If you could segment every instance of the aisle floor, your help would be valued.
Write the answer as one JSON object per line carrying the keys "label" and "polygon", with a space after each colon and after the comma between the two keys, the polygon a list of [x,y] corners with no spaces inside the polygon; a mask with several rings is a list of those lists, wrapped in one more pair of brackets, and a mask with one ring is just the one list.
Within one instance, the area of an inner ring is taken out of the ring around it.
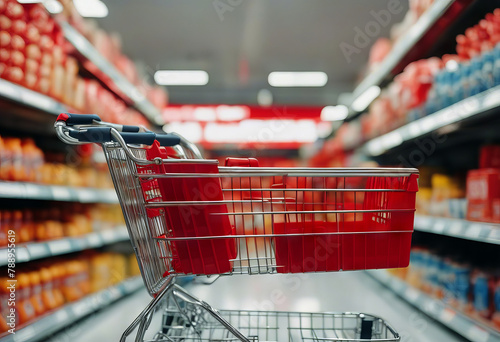
{"label": "aisle floor", "polygon": [[[445,342],[466,341],[458,336],[402,300],[389,290],[362,272],[307,274],[264,276],[244,276],[222,277],[210,286],[198,283],[189,284],[186,288],[195,295],[215,307],[221,309],[272,310],[297,311],[349,311],[370,313],[385,318],[401,334],[403,342]],[[145,306],[150,299],[145,290],[141,291],[95,314],[49,339],[50,342],[82,342],[119,341],[121,334],[128,325]],[[151,326],[155,331],[159,326],[161,317],[158,312]]]}

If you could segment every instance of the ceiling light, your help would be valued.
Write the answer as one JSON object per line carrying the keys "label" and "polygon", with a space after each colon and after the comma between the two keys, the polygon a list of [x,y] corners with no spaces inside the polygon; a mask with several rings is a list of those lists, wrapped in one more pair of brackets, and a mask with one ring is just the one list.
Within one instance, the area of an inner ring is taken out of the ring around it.
{"label": "ceiling light", "polygon": [[63,11],[63,7],[61,3],[59,1],[55,0],[47,0],[43,2],[43,4],[49,13],[55,14],[60,13]]}
{"label": "ceiling light", "polygon": [[273,96],[271,92],[267,89],[260,89],[257,95],[257,102],[260,106],[267,107],[272,105],[273,100]]}
{"label": "ceiling light", "polygon": [[155,82],[159,85],[182,86],[193,85],[197,85],[199,86],[207,84],[209,80],[209,76],[207,72],[202,70],[159,70],[155,72],[154,78]]}
{"label": "ceiling light", "polygon": [[355,111],[360,112],[364,111],[380,94],[381,91],[380,87],[374,85],[370,87],[354,100],[351,107],[355,110]]}
{"label": "ceiling light", "polygon": [[109,12],[107,7],[102,1],[98,0],[74,0],[74,5],[78,12],[82,17],[87,17],[102,18],[107,16]]}
{"label": "ceiling light", "polygon": [[337,121],[344,120],[348,115],[348,107],[344,105],[338,105],[336,106],[327,106],[322,109],[321,114],[321,120],[324,121]]}
{"label": "ceiling light", "polygon": [[268,77],[268,82],[271,86],[276,87],[321,87],[325,86],[328,80],[327,74],[323,72],[271,72]]}

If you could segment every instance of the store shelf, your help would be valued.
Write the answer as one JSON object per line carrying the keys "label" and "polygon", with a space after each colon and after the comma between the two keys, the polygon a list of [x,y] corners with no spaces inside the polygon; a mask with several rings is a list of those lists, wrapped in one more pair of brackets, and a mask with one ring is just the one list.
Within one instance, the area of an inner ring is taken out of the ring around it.
{"label": "store shelf", "polygon": [[43,185],[32,183],[0,181],[0,199],[13,199],[36,200],[61,201],[69,202],[92,203],[107,203],[114,204],[119,202],[114,189],[105,190],[90,188],[61,186]]}
{"label": "store shelf", "polygon": [[[126,228],[122,227],[114,229],[91,233],[81,237],[72,237],[42,242],[35,242],[16,245],[15,251],[16,259],[16,263],[22,263],[34,260],[72,253],[89,249],[97,248],[123,241],[128,241],[129,237]],[[7,266],[8,254],[8,248],[0,248],[0,266]]]}
{"label": "store shelf", "polygon": [[160,111],[133,85],[105,58],[99,53],[91,43],[66,21],[60,20],[58,22],[62,30],[65,37],[86,60],[85,67],[99,79],[128,103],[132,104],[139,111],[154,125],[160,125],[164,124]]}
{"label": "store shelf", "polygon": [[63,105],[50,97],[23,87],[3,79],[0,79],[0,97],[19,104],[51,114],[58,115],[63,112],[67,112],[67,108]]}
{"label": "store shelf", "polygon": [[401,280],[391,276],[386,271],[368,271],[367,273],[386,286],[405,300],[423,312],[459,334],[472,341],[479,342],[500,342],[500,333],[485,325],[470,318],[459,311],[445,304],[441,301],[433,298],[410,286]]}
{"label": "store shelf", "polygon": [[140,276],[125,280],[117,285],[86,297],[76,302],[68,304],[62,308],[41,318],[21,329],[16,331],[14,335],[8,335],[2,339],[2,342],[34,341],[42,341],[57,331],[75,322],[80,319],[101,309],[124,297],[128,296],[143,287],[143,282]]}
{"label": "store shelf", "polygon": [[417,215],[415,217],[414,226],[415,230],[419,231],[443,235],[470,240],[500,245],[500,224],[493,224],[477,222],[473,222],[465,220]]}
{"label": "store shelf", "polygon": [[[405,35],[398,40],[390,52],[376,69],[365,77],[358,85],[352,93],[353,102],[362,95],[370,88],[374,86],[380,86],[390,78],[403,70],[406,65],[419,59],[424,58],[428,49],[442,34],[448,23],[452,22],[472,1],[468,0],[437,0],[431,6],[408,31]],[[352,103],[351,101],[350,108],[349,118],[356,116],[358,112],[352,109]]]}
{"label": "store shelf", "polygon": [[425,135],[452,124],[456,124],[469,119],[479,119],[490,114],[490,111],[500,106],[500,85],[479,94],[472,96],[446,108],[407,124],[390,132],[368,141],[364,145],[360,147],[360,152],[369,156],[375,157],[387,153],[392,149],[410,141],[412,141]]}

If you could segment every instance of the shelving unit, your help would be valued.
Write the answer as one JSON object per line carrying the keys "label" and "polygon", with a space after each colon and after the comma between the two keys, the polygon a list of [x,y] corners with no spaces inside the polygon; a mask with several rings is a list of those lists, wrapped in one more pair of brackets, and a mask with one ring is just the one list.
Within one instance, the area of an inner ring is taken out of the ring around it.
{"label": "shelving unit", "polygon": [[456,219],[416,215],[415,220],[414,228],[418,231],[449,236],[464,239],[483,242],[493,244],[500,245],[500,224],[493,224]]}
{"label": "shelving unit", "polygon": [[491,111],[500,107],[500,85],[474,96],[472,96],[446,108],[407,124],[390,132],[370,140],[359,148],[361,153],[374,157],[387,153],[394,148],[452,124],[456,124],[469,119],[480,119],[481,117],[489,115]]}
{"label": "shelving unit", "polygon": [[414,61],[423,58],[429,47],[442,33],[444,28],[458,16],[472,1],[470,0],[437,0],[418,20],[408,31],[405,35],[398,40],[389,53],[375,70],[367,75],[357,86],[352,93],[352,101],[349,106],[350,110],[348,118],[353,118],[359,113],[352,108],[352,103],[372,86],[381,86],[386,81],[404,69],[405,66]]}
{"label": "shelving unit", "polygon": [[459,334],[472,341],[479,342],[500,342],[500,333],[492,328],[467,316],[454,308],[447,305],[441,301],[433,298],[405,283],[405,282],[390,275],[385,271],[368,271],[367,273],[372,277],[389,288],[398,295],[409,303],[441,323]]}
{"label": "shelving unit", "polygon": [[[128,232],[124,226],[110,230],[106,230],[98,232],[94,232],[81,237],[70,237],[42,242],[33,242],[24,244],[16,245],[16,263],[22,263],[34,260],[72,253],[89,249],[96,248],[120,242],[129,240]],[[8,252],[7,248],[0,248],[0,267],[7,265],[7,256]]]}
{"label": "shelving unit", "polygon": [[4,98],[22,105],[36,109],[51,114],[58,115],[62,112],[66,112],[67,110],[66,106],[47,96],[23,87],[3,79],[0,79],[0,97]]}
{"label": "shelving unit", "polygon": [[114,189],[99,189],[78,187],[74,187],[47,185],[42,185],[34,183],[15,182],[5,181],[0,181],[0,199],[12,199],[35,200],[60,201],[68,202],[91,203],[101,203],[116,204],[119,202]]}
{"label": "shelving unit", "polygon": [[57,20],[67,41],[73,45],[78,52],[85,60],[84,66],[99,79],[128,103],[132,104],[137,109],[154,125],[160,125],[164,124],[160,111],[133,85],[105,58],[99,53],[91,43],[66,21]]}
{"label": "shelving unit", "polygon": [[32,341],[42,341],[52,334],[82,318],[107,306],[118,300],[135,292],[143,287],[143,282],[141,277],[136,277],[125,280],[117,285],[88,296],[76,302],[65,305],[64,307],[46,315],[25,327],[19,330],[13,335],[9,334],[2,338],[3,342]]}

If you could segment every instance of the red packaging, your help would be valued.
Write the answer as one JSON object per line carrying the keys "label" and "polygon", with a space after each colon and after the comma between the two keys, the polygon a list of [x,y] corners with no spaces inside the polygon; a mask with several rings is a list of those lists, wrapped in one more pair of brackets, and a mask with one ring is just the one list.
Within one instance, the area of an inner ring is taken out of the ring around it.
{"label": "red packaging", "polygon": [[467,187],[466,194],[468,202],[467,215],[467,219],[474,221],[491,222],[493,219],[493,201],[500,198],[500,169],[493,169],[488,169],[469,170],[467,177]]}
{"label": "red packaging", "polygon": [[480,154],[479,167],[480,169],[487,168],[500,168],[500,145],[486,145],[488,146],[483,146],[480,150]]}
{"label": "red packaging", "polygon": [[[212,215],[216,213],[227,213],[226,205],[200,205],[193,206],[168,206],[162,208],[165,212],[164,218],[172,236],[181,240],[172,242],[170,246],[173,258],[172,265],[177,272],[188,274],[218,274],[232,271],[232,259],[236,257],[236,240],[231,238],[223,239],[208,239],[182,240],[183,237],[230,236],[234,233],[227,215]],[[161,178],[152,180],[145,180],[141,185],[147,202],[168,201],[220,201],[224,200],[219,178],[210,177],[204,178],[202,174],[209,174],[218,173],[218,165],[208,163],[167,163],[157,167],[141,167],[137,169],[141,173],[199,173],[201,177],[194,177]],[[147,152],[148,159],[163,158],[169,153],[156,143]],[[157,209],[148,209],[148,216],[152,219],[156,219],[162,213]],[[163,232],[163,237],[168,232]]]}

